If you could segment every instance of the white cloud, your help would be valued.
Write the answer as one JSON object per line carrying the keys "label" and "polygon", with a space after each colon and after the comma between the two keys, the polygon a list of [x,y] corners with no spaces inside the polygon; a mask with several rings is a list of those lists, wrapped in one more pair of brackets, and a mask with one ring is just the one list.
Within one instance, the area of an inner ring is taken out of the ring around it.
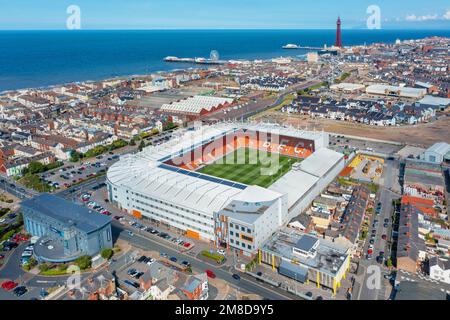
{"label": "white cloud", "polygon": [[450,10],[446,10],[448,11],[443,15],[443,19],[446,20],[450,20]]}
{"label": "white cloud", "polygon": [[427,21],[446,20],[450,20],[450,10],[448,10],[441,16],[437,14],[418,15],[420,16],[413,14],[407,14],[405,18],[405,21],[413,21],[418,22]]}
{"label": "white cloud", "polygon": [[407,15],[405,19],[407,21],[417,21],[417,16],[413,14],[409,15]]}

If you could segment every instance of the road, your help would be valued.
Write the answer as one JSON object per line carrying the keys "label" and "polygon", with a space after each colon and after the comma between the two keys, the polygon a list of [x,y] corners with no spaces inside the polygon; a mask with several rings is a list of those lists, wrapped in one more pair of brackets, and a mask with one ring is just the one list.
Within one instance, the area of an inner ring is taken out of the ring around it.
{"label": "road", "polygon": [[[392,226],[392,216],[393,210],[392,201],[400,197],[399,195],[389,190],[394,186],[399,175],[399,165],[398,161],[388,160],[385,163],[383,175],[380,181],[379,202],[381,202],[381,214],[377,215],[373,214],[370,224],[371,226],[375,218],[379,221],[376,231],[375,242],[374,240],[373,258],[370,260],[363,258],[360,263],[360,267],[362,267],[364,271],[364,276],[359,295],[358,300],[386,300],[386,290],[389,290],[388,283],[383,277],[381,280],[381,288],[377,289],[369,288],[367,285],[370,275],[367,271],[367,267],[376,265],[381,268],[384,273],[388,273],[388,269],[375,261],[380,251],[384,251],[386,258],[390,256],[390,252],[388,252],[388,245],[387,241],[383,240],[381,236],[384,234],[388,236],[388,239]],[[388,228],[383,227],[384,219],[389,219],[389,223]],[[367,252],[369,244],[367,240],[364,249],[364,254]]]}
{"label": "road", "polygon": [[[81,190],[87,191],[91,188],[106,181],[106,175],[102,175],[76,185],[55,193],[55,195],[70,200],[74,200],[76,193]],[[73,201],[76,202],[78,201]]]}
{"label": "road", "polygon": [[275,288],[264,286],[258,283],[251,277],[241,274],[241,280],[237,281],[232,278],[233,271],[230,268],[222,267],[202,261],[188,254],[181,253],[161,243],[152,240],[138,234],[131,236],[126,232],[124,228],[120,223],[113,221],[112,228],[114,238],[118,238],[128,242],[134,246],[143,249],[148,250],[150,249],[166,253],[170,256],[174,256],[179,258],[182,257],[190,262],[194,271],[204,272],[207,269],[211,270],[215,273],[217,277],[222,279],[236,286],[241,289],[251,293],[255,293],[265,298],[273,300],[280,300],[295,299],[295,296]]}
{"label": "road", "polygon": [[13,180],[3,175],[0,175],[0,189],[2,189],[7,192],[20,199],[23,199],[31,197],[38,194],[36,191],[27,188]]}
{"label": "road", "polygon": [[222,109],[212,114],[202,118],[201,120],[207,122],[215,122],[225,120],[235,120],[246,119],[258,113],[263,111],[274,107],[280,104],[284,100],[286,96],[293,93],[313,86],[317,84],[321,83],[321,81],[313,79],[295,85],[290,88],[278,93],[277,99],[272,97],[259,100],[255,102],[251,102],[237,110],[232,109],[225,114]]}

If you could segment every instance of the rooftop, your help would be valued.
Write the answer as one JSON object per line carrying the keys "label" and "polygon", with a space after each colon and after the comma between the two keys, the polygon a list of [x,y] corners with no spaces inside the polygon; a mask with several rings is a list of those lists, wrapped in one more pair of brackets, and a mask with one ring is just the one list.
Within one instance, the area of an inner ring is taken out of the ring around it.
{"label": "rooftop", "polygon": [[40,214],[48,216],[53,219],[57,220],[68,227],[73,227],[85,233],[91,233],[103,227],[111,222],[111,218],[93,211],[91,211],[84,207],[73,203],[62,198],[45,193],[43,193],[25,201],[21,203],[22,208],[26,208],[31,210],[36,211]]}
{"label": "rooftop", "polygon": [[[274,234],[270,239],[266,241],[262,247],[263,251],[269,252],[281,257],[285,260],[297,262],[306,267],[317,269],[332,276],[334,276],[342,267],[348,255],[346,248],[342,247],[337,244],[330,241],[307,234],[287,229],[283,229]],[[293,253],[293,248],[300,246],[300,248],[311,248],[317,241],[319,243],[316,249],[316,254],[312,259],[311,255],[307,258],[297,255]]]}

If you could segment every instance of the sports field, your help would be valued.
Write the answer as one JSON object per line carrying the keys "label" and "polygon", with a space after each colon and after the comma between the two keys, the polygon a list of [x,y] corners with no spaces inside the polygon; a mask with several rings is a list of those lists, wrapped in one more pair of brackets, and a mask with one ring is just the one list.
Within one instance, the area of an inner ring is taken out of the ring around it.
{"label": "sports field", "polygon": [[254,149],[242,148],[233,152],[211,164],[199,169],[198,172],[225,179],[249,185],[257,185],[265,188],[269,186],[282,176],[289,171],[294,163],[301,160],[283,156],[276,156],[263,151],[259,151]]}

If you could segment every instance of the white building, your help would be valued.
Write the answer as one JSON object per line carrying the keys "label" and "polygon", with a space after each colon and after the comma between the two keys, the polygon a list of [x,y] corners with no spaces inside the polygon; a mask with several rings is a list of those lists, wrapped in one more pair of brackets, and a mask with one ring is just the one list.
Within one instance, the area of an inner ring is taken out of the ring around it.
{"label": "white building", "polygon": [[319,60],[319,56],[317,52],[308,52],[307,55],[307,62],[310,63],[317,63]]}
{"label": "white building", "polygon": [[438,258],[440,257],[431,257],[430,259],[429,257],[430,278],[435,280],[449,284],[450,284],[450,260],[443,260]]}
{"label": "white building", "polygon": [[366,88],[366,93],[374,95],[381,95],[399,97],[407,98],[420,99],[424,97],[427,93],[426,89],[413,88],[409,87],[393,86],[381,84],[374,84],[376,85],[371,85]]}
{"label": "white building", "polygon": [[230,98],[226,98],[209,96],[193,96],[195,97],[190,97],[184,100],[162,105],[161,111],[181,114],[185,114],[200,115],[206,113],[211,112],[220,108],[225,107],[231,104],[234,100]]}
{"label": "white building", "polygon": [[365,88],[365,86],[361,84],[347,83],[337,83],[339,84],[334,84],[330,86],[330,89],[334,91],[348,93],[354,93],[363,91]]}
{"label": "white building", "polygon": [[440,143],[436,143],[425,151],[423,155],[423,160],[433,163],[441,164],[447,156],[450,160],[450,144],[443,142],[438,142]]}

